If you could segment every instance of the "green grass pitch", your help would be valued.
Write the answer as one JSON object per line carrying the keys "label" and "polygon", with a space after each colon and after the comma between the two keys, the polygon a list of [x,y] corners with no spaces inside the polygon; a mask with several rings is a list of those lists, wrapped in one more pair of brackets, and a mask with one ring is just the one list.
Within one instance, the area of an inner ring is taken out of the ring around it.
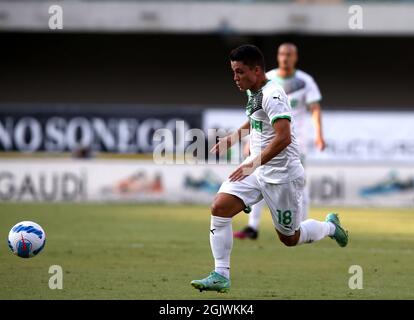
{"label": "green grass pitch", "polygon": [[[340,217],[350,233],[349,247],[341,248],[332,240],[328,238],[317,243],[285,248],[279,241],[272,227],[269,213],[265,212],[259,239],[255,241],[247,240],[235,240],[232,257],[232,288],[229,294],[219,294],[211,292],[199,292],[190,286],[190,281],[207,275],[212,269],[213,263],[209,243],[209,211],[207,206],[126,205],[104,204],[0,204],[0,238],[4,240],[0,246],[0,299],[414,299],[414,210],[380,209],[339,209]],[[48,235],[45,250],[33,259],[23,259],[13,255],[7,245],[7,236],[11,226],[22,220],[32,220],[42,225]],[[63,269],[63,290],[51,290],[48,286],[50,265],[60,265]],[[363,270],[363,289],[351,290],[348,285],[349,278],[353,275],[348,272],[351,265],[360,265]],[[332,208],[313,208],[309,217],[323,219]],[[234,230],[241,227],[247,222],[247,214],[241,213],[236,217],[233,226]]]}

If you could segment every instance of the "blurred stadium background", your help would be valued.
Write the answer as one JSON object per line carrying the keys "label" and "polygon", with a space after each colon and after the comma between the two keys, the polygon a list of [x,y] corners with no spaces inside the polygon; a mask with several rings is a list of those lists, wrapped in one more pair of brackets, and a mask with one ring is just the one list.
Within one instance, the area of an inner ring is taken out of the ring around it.
{"label": "blurred stadium background", "polygon": [[[247,276],[252,283],[263,282],[264,290],[235,291],[234,298],[413,298],[414,274],[414,104],[412,72],[414,68],[414,1],[274,1],[222,0],[154,1],[114,0],[51,1],[15,0],[0,2],[0,188],[1,237],[5,239],[10,227],[19,220],[33,220],[43,225],[49,237],[44,255],[29,262],[11,256],[6,245],[1,247],[0,277],[4,286],[0,298],[201,298],[187,285],[194,275],[189,270],[179,273],[197,257],[196,277],[210,267],[207,226],[209,218],[208,204],[234,165],[155,164],[151,158],[156,145],[152,136],[157,129],[168,128],[177,133],[173,152],[181,154],[190,143],[176,126],[177,120],[184,121],[184,129],[236,128],[243,119],[245,98],[234,85],[228,61],[228,51],[241,44],[252,43],[263,49],[268,69],[276,67],[275,54],[278,45],[288,40],[299,47],[299,68],[314,76],[322,92],[323,124],[328,147],[322,154],[314,149],[311,122],[309,128],[307,173],[311,191],[312,215],[317,216],[328,210],[338,210],[350,225],[352,241],[345,257],[331,250],[331,244],[320,244],[314,249],[298,249],[295,259],[276,241],[269,217],[265,218],[262,237],[256,244],[236,245],[234,257],[242,265],[234,275],[242,277],[249,266],[248,254],[264,266],[257,274]],[[370,283],[362,293],[351,292],[347,286],[347,267],[352,264],[366,266]],[[59,294],[47,288],[47,267],[51,264],[61,264],[67,273],[66,293]],[[287,275],[294,266],[308,266],[307,278],[300,275],[290,284],[271,277],[271,270],[282,261]],[[50,8],[59,4],[63,14],[63,29],[49,29]],[[350,28],[354,5],[363,9],[363,29]],[[343,268],[340,278],[321,266],[328,256],[335,258],[337,268]],[[29,274],[36,279],[37,293],[28,290]],[[325,290],[324,276],[340,288]],[[308,279],[315,288],[313,292],[301,287]],[[240,215],[235,222],[236,227],[243,225],[247,217]],[[16,268],[27,268],[31,273],[15,275]],[[97,221],[100,229],[89,233],[89,226]],[[177,256],[180,261],[171,269],[171,263]],[[276,260],[266,264],[269,255],[274,255]],[[237,149],[225,157],[237,157]],[[131,278],[117,268],[130,271]]]}

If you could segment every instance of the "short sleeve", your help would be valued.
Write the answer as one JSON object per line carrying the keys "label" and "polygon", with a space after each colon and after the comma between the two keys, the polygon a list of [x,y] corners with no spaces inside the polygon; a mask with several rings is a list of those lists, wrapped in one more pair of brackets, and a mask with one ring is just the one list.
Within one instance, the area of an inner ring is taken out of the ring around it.
{"label": "short sleeve", "polygon": [[313,79],[314,78],[310,78],[306,85],[307,89],[306,90],[306,95],[305,100],[307,105],[309,105],[312,103],[320,101],[322,98],[320,91],[316,83]]}
{"label": "short sleeve", "polygon": [[281,119],[287,119],[291,122],[291,109],[288,101],[288,97],[286,95],[283,91],[275,91],[274,93],[268,96],[267,100],[264,104],[263,109],[267,115],[270,121],[272,126],[276,120]]}

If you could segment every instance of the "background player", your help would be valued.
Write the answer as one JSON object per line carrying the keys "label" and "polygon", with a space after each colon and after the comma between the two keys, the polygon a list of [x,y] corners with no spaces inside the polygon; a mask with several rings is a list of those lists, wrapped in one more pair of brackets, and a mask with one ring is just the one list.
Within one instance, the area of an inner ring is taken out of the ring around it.
{"label": "background player", "polygon": [[[282,86],[288,96],[296,126],[295,127],[299,143],[300,157],[303,165],[305,166],[306,144],[306,138],[308,133],[306,127],[307,113],[311,111],[313,125],[315,132],[315,144],[318,150],[323,151],[325,147],[325,141],[323,136],[321,120],[321,108],[320,104],[321,96],[318,86],[312,77],[308,74],[301,70],[296,69],[296,64],[298,60],[298,51],[296,46],[291,43],[282,43],[278,49],[277,56],[278,68],[270,70],[266,75],[268,79],[274,80]],[[240,231],[234,233],[234,237],[241,239],[257,239],[260,221],[261,216],[265,202],[262,201],[252,206],[249,216],[248,225]],[[308,188],[305,184],[305,191],[303,208],[304,212],[303,218],[305,219],[308,215],[309,201],[309,193]],[[250,153],[247,147],[244,154]]]}
{"label": "background player", "polygon": [[215,198],[211,207],[210,243],[215,262],[215,270],[204,279],[191,281],[191,285],[196,289],[223,292],[230,290],[230,257],[233,243],[232,218],[245,208],[264,199],[269,206],[276,231],[281,241],[287,246],[291,246],[318,241],[328,236],[336,240],[342,248],[348,244],[348,235],[342,227],[336,214],[328,214],[324,222],[310,219],[303,221],[302,214],[304,183],[304,169],[300,161],[298,145],[295,135],[294,124],[288,99],[284,91],[277,83],[266,79],[264,59],[260,49],[251,45],[245,45],[233,50],[230,55],[231,65],[234,75],[234,80],[241,91],[249,90],[246,112],[249,118],[235,133],[224,138],[212,148],[212,152],[221,153],[241,138],[245,129],[250,128],[250,144],[251,154],[229,177],[222,185]]}

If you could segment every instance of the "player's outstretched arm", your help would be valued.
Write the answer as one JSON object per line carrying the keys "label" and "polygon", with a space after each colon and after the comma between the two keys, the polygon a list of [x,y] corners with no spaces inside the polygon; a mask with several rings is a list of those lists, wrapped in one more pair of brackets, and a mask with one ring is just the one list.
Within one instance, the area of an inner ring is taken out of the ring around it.
{"label": "player's outstretched arm", "polygon": [[324,139],[322,129],[322,119],[321,121],[322,116],[321,107],[319,103],[317,102],[313,102],[309,107],[310,111],[312,115],[312,120],[315,130],[315,144],[317,148],[321,151],[323,151],[324,150],[326,145]]}
{"label": "player's outstretched arm", "polygon": [[246,121],[238,130],[227,136],[218,140],[220,141],[212,147],[210,151],[211,153],[216,154],[222,155],[229,148],[245,136],[249,134],[250,122]]}
{"label": "player's outstretched arm", "polygon": [[276,135],[260,155],[255,158],[250,162],[245,163],[239,166],[229,177],[230,181],[238,181],[243,179],[247,176],[251,174],[256,168],[268,162],[277,155],[283,150],[291,143],[291,139],[290,120],[282,118],[275,121],[273,125]]}

